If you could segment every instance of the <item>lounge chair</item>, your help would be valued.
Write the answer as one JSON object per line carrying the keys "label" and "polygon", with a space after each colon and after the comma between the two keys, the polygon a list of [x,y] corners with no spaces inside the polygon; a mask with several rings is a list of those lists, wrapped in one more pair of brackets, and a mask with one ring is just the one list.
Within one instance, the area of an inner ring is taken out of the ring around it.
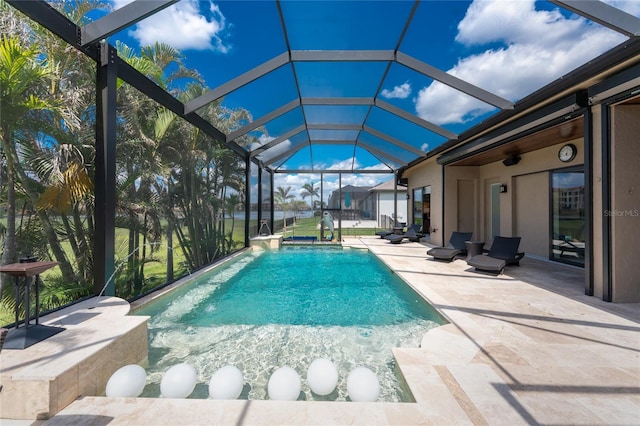
{"label": "lounge chair", "polygon": [[400,231],[401,233],[404,228],[405,224],[403,223],[398,223],[392,227],[392,229],[385,230],[381,230],[374,233],[379,236],[383,239],[390,235],[394,234],[401,235],[396,233]]}
{"label": "lounge chair", "polygon": [[444,247],[435,247],[427,251],[427,255],[431,255],[434,259],[452,261],[457,255],[466,254],[466,241],[472,240],[471,239],[473,232],[460,232],[454,231],[451,235],[448,245]]}
{"label": "lounge chair", "polygon": [[400,235],[394,234],[388,235],[384,238],[388,240],[393,244],[398,244],[402,242],[405,238],[413,242],[418,242],[422,236],[419,232],[420,228],[420,225],[413,224],[409,226],[408,230],[404,233]]}
{"label": "lounge chair", "polygon": [[474,256],[467,260],[468,265],[475,267],[478,270],[498,273],[498,275],[502,273],[506,265],[519,265],[519,261],[525,256],[524,252],[518,252],[518,248],[522,237],[505,237],[495,236],[491,248],[487,254],[478,255]]}
{"label": "lounge chair", "polygon": [[394,233],[392,230],[381,230],[374,233],[379,236],[380,236],[380,238],[384,239],[385,237]]}
{"label": "lounge chair", "polygon": [[569,253],[568,257],[569,256],[574,257],[583,258],[585,254],[585,250],[584,243],[578,242],[574,243],[571,237],[567,235],[561,235],[555,234],[553,242],[553,249],[560,252],[559,257],[568,256],[564,253]]}

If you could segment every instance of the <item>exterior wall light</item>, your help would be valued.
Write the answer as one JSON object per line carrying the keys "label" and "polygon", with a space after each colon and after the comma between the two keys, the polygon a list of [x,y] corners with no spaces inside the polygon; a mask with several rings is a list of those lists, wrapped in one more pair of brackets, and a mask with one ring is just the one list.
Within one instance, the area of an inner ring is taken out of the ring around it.
{"label": "exterior wall light", "polygon": [[521,157],[520,156],[516,154],[509,157],[504,160],[503,159],[503,164],[508,167],[508,166],[512,166],[518,164],[521,159]]}

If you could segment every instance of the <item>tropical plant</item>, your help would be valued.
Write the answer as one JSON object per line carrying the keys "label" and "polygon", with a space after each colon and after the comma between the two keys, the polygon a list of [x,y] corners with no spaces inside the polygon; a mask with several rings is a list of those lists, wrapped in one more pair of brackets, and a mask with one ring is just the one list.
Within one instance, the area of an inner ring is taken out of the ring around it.
{"label": "tropical plant", "polygon": [[302,189],[303,189],[301,195],[304,201],[306,197],[310,197],[310,205],[312,209],[315,209],[315,205],[314,202],[313,197],[319,197],[319,188],[315,188],[314,183],[308,183],[303,185]]}
{"label": "tropical plant", "polygon": [[[20,78],[30,94],[30,101],[39,100],[41,105],[28,104],[26,114],[15,108],[12,112],[22,116],[4,120],[11,115],[2,110],[3,122],[13,125],[13,144],[16,149],[18,161],[12,165],[14,185],[0,186],[0,196],[10,198],[12,188],[17,189],[14,195],[17,210],[15,235],[20,243],[15,253],[32,254],[42,260],[51,259],[59,261],[60,268],[47,275],[47,281],[43,283],[41,305],[54,308],[47,303],[69,301],[69,294],[86,295],[91,291],[93,280],[93,207],[92,162],[95,153],[93,139],[95,135],[93,113],[95,106],[95,64],[82,53],[69,48],[67,44],[0,1],[0,26],[3,34],[11,34],[12,39],[26,53],[31,55],[28,66],[22,72],[35,70],[39,75],[32,80]],[[86,12],[99,2],[87,1],[77,8],[71,8],[79,21]],[[3,100],[2,107],[9,107],[10,103]],[[3,55],[5,65],[11,56]],[[4,250],[3,256],[8,256],[11,251]],[[78,289],[69,293],[69,287]]]}
{"label": "tropical plant", "polygon": [[[46,83],[51,72],[50,64],[43,59],[40,51],[33,47],[23,47],[17,38],[4,35],[0,39],[0,87],[2,87],[0,102],[0,114],[3,118],[0,127],[0,139],[7,168],[7,225],[2,262],[4,264],[16,261],[16,193],[17,181],[31,206],[35,206],[39,198],[39,183],[29,173],[21,159],[28,159],[41,150],[38,144],[44,135],[55,133],[55,123],[59,117],[59,108],[56,103],[47,98]],[[60,269],[65,279],[74,280],[74,274],[58,239],[55,228],[45,211],[38,209],[36,212],[44,234],[56,259],[60,264]]]}
{"label": "tropical plant", "polygon": [[[95,62],[15,11],[0,0],[0,85],[2,89],[0,137],[0,203],[8,206],[7,221],[0,224],[0,241],[3,245],[2,263],[15,261],[19,251],[59,261],[61,274],[48,277],[42,289],[43,306],[50,308],[90,294],[93,286],[95,139]],[[126,235],[115,268],[116,294],[127,298],[136,296],[163,282],[149,273],[162,241],[166,239],[166,280],[173,280],[174,238],[184,257],[184,271],[198,268],[236,249],[245,240],[234,241],[236,223],[234,213],[246,198],[245,159],[136,90],[118,79],[117,90],[116,226],[118,235]],[[117,45],[119,56],[161,87],[185,102],[208,91],[197,72],[186,67],[181,53],[168,45],[157,43],[137,51],[121,44]],[[243,108],[226,108],[217,100],[196,112],[226,134],[252,121],[250,114]],[[102,0],[53,2],[53,5],[77,24],[86,23],[93,9],[111,9],[110,3]],[[254,143],[255,137],[247,134],[234,141],[242,146]]]}
{"label": "tropical plant", "polygon": [[279,186],[274,193],[274,200],[277,205],[283,210],[284,227],[285,231],[286,229],[287,213],[287,209],[289,205],[289,201],[295,199],[295,195],[291,194],[291,187],[289,186],[285,188]]}

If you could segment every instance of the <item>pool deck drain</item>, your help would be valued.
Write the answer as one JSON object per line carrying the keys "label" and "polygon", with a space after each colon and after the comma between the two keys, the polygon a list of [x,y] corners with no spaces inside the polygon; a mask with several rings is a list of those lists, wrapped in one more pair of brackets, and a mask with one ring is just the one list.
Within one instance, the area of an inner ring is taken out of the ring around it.
{"label": "pool deck drain", "polygon": [[[415,398],[416,403],[389,403],[247,401],[179,400],[156,398],[112,398],[89,396],[79,398],[43,424],[50,425],[81,424],[85,425],[234,424],[312,424],[316,425],[359,424],[365,425],[492,424],[640,424],[640,304],[611,304],[584,295],[582,270],[526,257],[520,267],[510,267],[499,277],[474,272],[462,259],[449,263],[433,261],[426,254],[427,245],[419,243],[392,244],[376,237],[345,238],[344,246],[369,249],[436,307],[451,323],[427,332],[419,348],[400,348],[393,351],[399,366]],[[114,325],[105,314],[77,324],[103,325],[105,331],[84,332],[85,345],[97,344],[112,332]],[[3,381],[14,364],[29,365],[28,350],[2,352],[0,365]],[[69,356],[62,345],[47,346],[47,362],[56,366],[58,357]],[[32,347],[42,352],[46,341]],[[0,413],[2,419],[6,406],[3,400]],[[59,343],[54,335],[49,344]],[[20,362],[13,360],[19,352]],[[2,424],[34,424],[8,422]]]}

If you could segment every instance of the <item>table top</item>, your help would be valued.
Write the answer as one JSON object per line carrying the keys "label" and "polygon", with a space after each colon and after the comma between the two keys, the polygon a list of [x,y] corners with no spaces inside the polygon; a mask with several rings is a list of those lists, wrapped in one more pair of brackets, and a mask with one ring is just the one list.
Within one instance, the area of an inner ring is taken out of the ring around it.
{"label": "table top", "polygon": [[38,262],[16,263],[0,266],[0,272],[13,276],[32,276],[37,275],[59,264],[58,262],[52,261],[40,261]]}

